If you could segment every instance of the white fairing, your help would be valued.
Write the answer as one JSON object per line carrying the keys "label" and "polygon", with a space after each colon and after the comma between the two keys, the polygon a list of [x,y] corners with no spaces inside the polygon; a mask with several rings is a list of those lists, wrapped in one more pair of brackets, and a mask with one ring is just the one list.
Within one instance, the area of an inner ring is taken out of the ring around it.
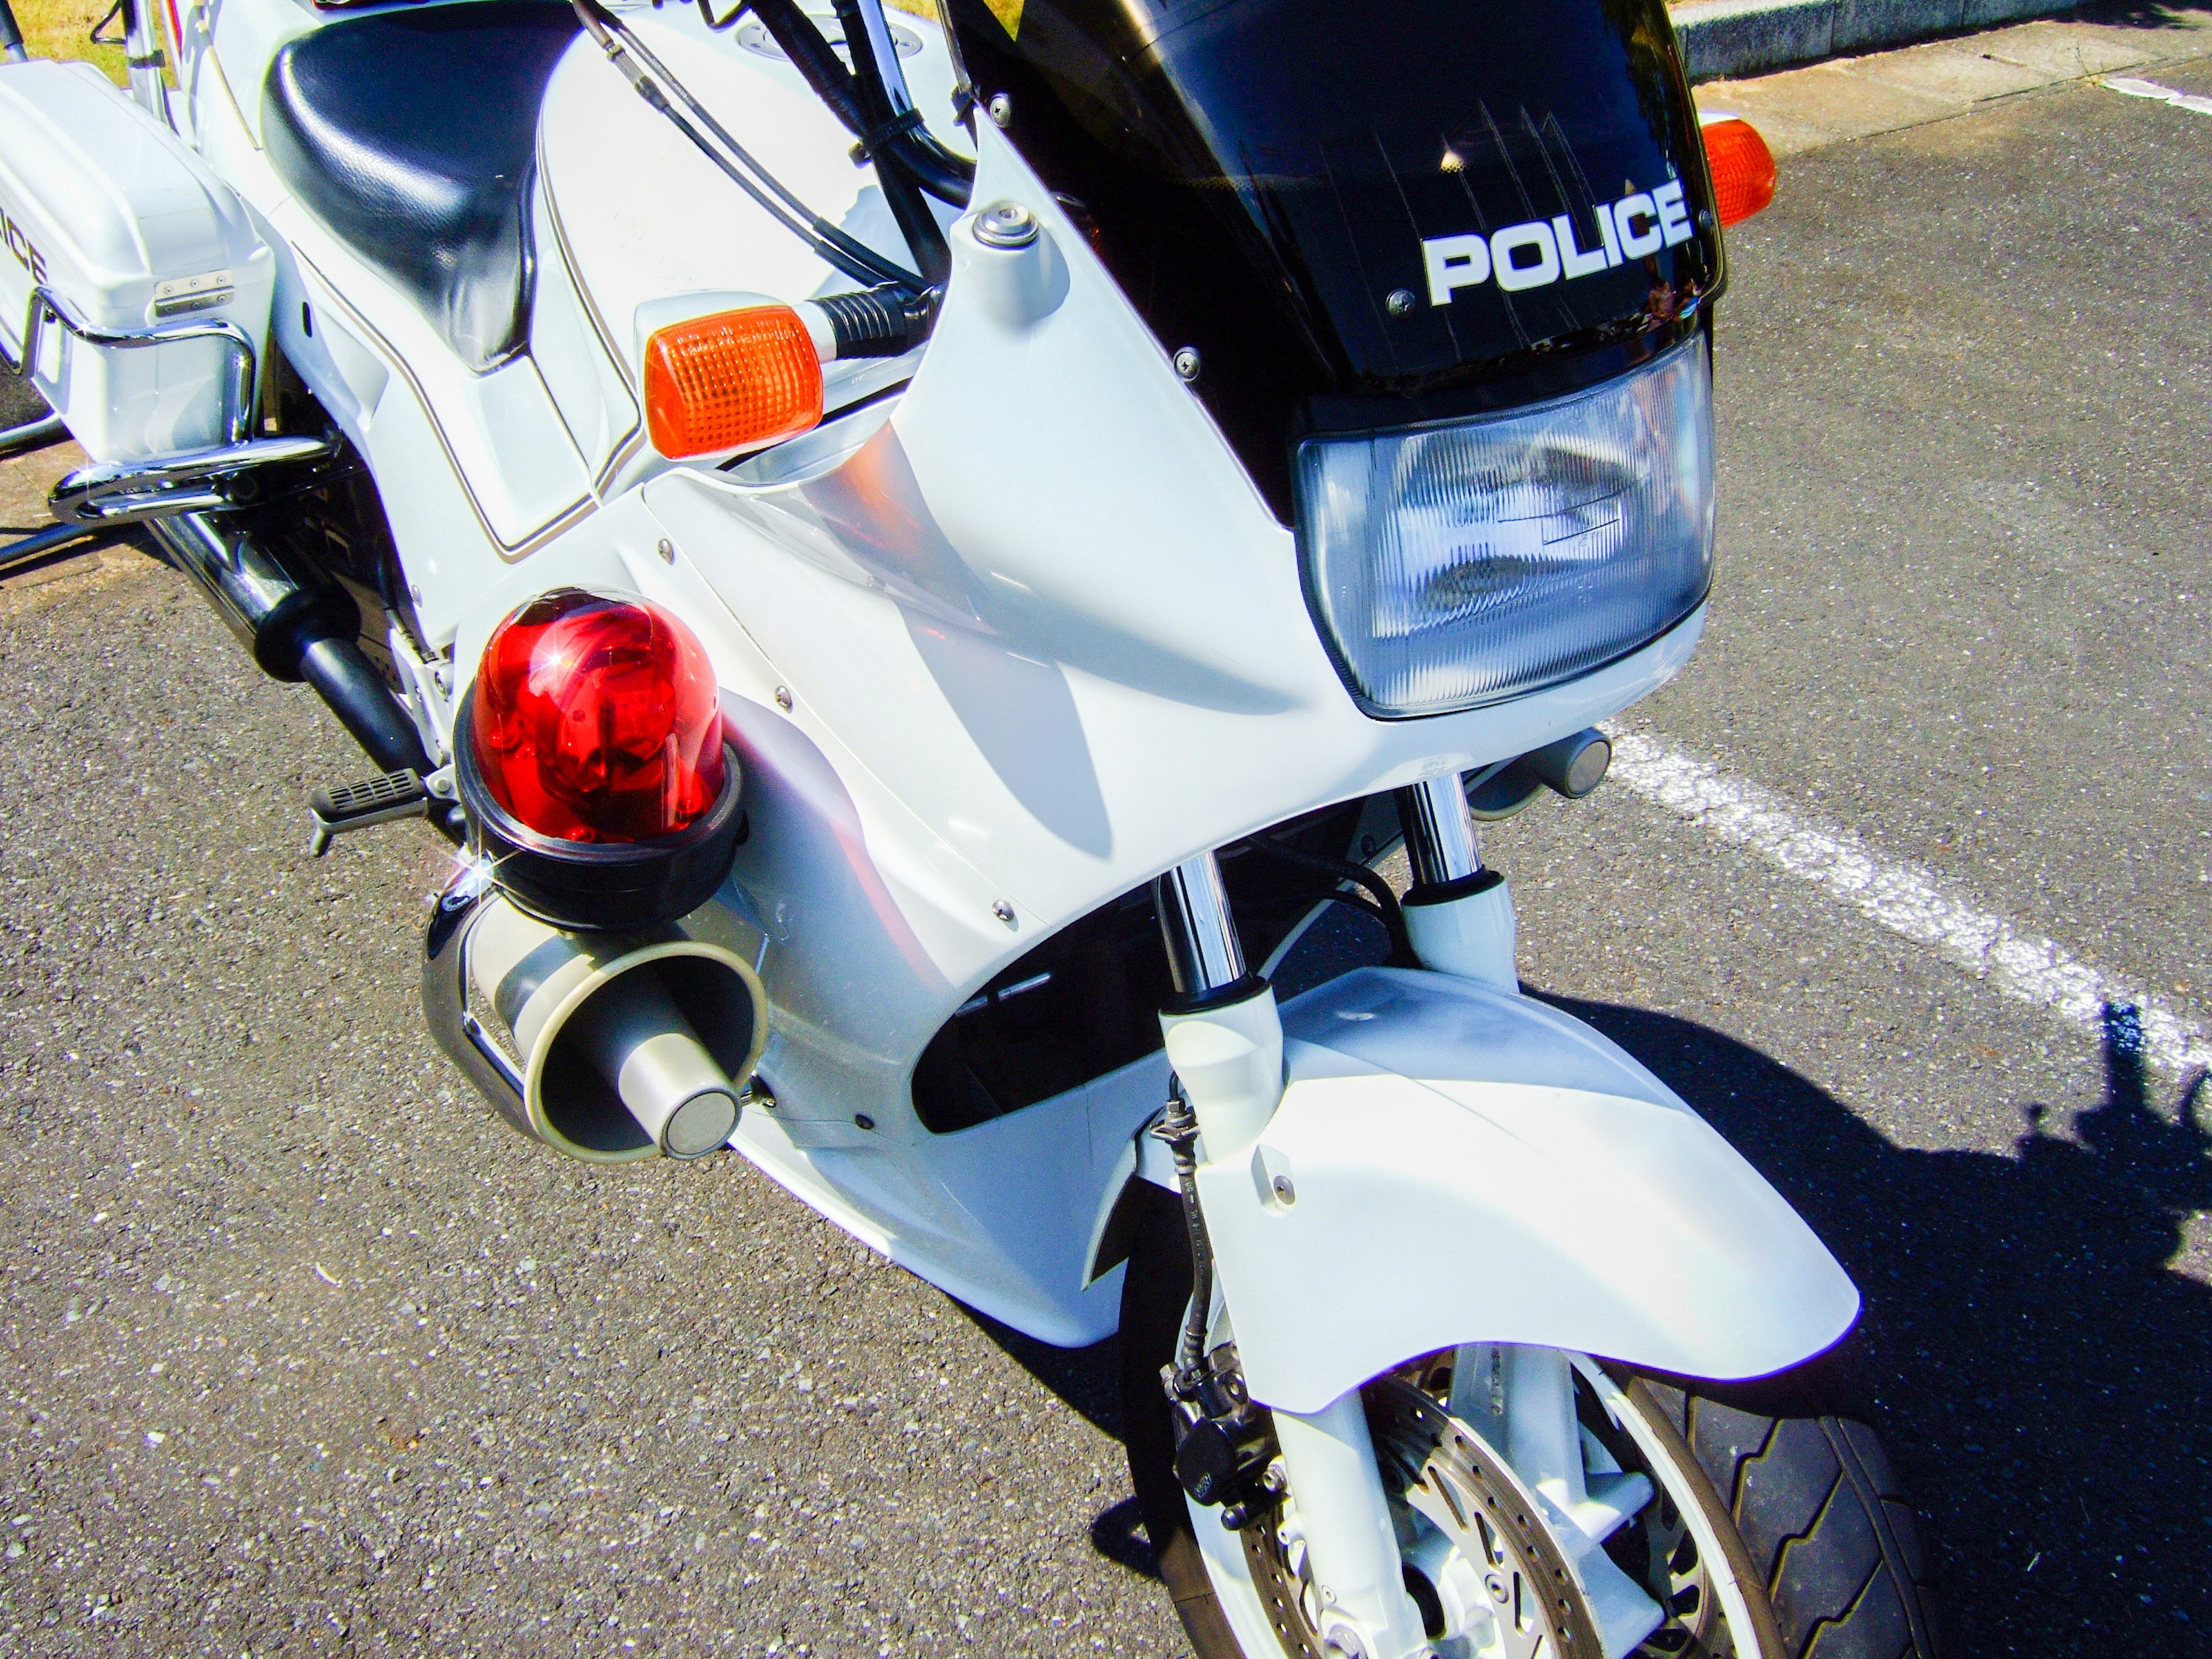
{"label": "white fairing", "polygon": [[[830,734],[942,848],[981,875],[1018,913],[991,961],[943,960],[954,990],[944,1010],[1048,931],[1183,859],[1317,805],[1357,797],[1455,765],[1464,769],[1578,730],[1647,695],[1686,661],[1703,623],[1701,611],[1650,647],[1572,684],[1491,709],[1420,721],[1377,722],[1358,713],[1331,665],[1304,607],[1291,533],[1272,517],[1191,392],[1053,199],[994,128],[981,126],[976,202],[1018,201],[1040,221],[1066,270],[1064,297],[1044,316],[996,302],[1012,285],[969,280],[980,253],[963,222],[952,233],[956,272],[928,355],[888,419],[869,410],[851,453],[830,446],[819,470],[750,485],[749,471],[675,467],[644,486],[645,499],[790,689],[802,728]],[[465,628],[464,653],[484,635]]]}
{"label": "white fairing", "polygon": [[[1498,708],[1419,722],[1377,723],[1352,706],[1319,642],[1300,593],[1293,538],[1268,513],[1188,387],[1042,186],[987,124],[975,201],[1018,200],[1042,222],[1059,268],[1037,284],[976,274],[983,250],[956,227],[954,282],[921,372],[887,416],[881,404],[734,471],[672,466],[635,492],[678,555],[665,566],[637,533],[605,580],[674,605],[700,634],[720,669],[745,766],[753,830],[731,884],[769,936],[760,969],[775,1011],[765,1067],[781,1101],[773,1121],[750,1114],[737,1144],[920,1273],[1023,1330],[1058,1341],[1096,1340],[1114,1328],[1112,1284],[1088,1287],[1086,1246],[1127,1139],[1164,1098],[1164,1066],[1148,1063],[980,1127],[936,1137],[918,1121],[908,1088],[915,1059],[945,1018],[995,973],[1071,921],[1184,858],[1314,806],[1516,754],[1607,717],[1664,682],[1694,647],[1702,613],[1644,650],[1580,681]],[[565,558],[485,593],[456,641],[464,674],[508,606],[584,567]]]}
{"label": "white fairing", "polygon": [[1282,1011],[1288,1088],[1271,1123],[1245,1154],[1200,1166],[1200,1191],[1247,1379],[1255,1399],[1308,1413],[1406,1358],[1474,1340],[1590,1352],[1644,1367],[1717,1379],[1764,1376],[1821,1352],[1856,1319],[1858,1293],[1819,1240],[1746,1161],[1658,1080],[1598,1033],[1541,1004],[1432,973],[1365,969],[1295,1000]]}

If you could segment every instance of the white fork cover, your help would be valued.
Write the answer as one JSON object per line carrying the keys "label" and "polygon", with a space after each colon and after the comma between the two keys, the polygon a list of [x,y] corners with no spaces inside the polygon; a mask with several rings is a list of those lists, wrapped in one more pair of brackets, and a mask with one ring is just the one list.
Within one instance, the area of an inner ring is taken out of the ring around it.
{"label": "white fork cover", "polygon": [[1252,1395],[1269,1406],[1310,1414],[1374,1375],[1419,1354],[1473,1340],[1584,1352],[1663,1370],[1724,1380],[1769,1374],[1821,1352],[1849,1329],[1860,1307],[1856,1289],[1816,1237],[1741,1156],[1644,1067],[1593,1030],[1545,1005],[1436,973],[1376,969],[1357,971],[1296,1000],[1282,1010],[1288,1088],[1271,1122],[1245,1152],[1202,1165],[1198,1177],[1205,1216]]}

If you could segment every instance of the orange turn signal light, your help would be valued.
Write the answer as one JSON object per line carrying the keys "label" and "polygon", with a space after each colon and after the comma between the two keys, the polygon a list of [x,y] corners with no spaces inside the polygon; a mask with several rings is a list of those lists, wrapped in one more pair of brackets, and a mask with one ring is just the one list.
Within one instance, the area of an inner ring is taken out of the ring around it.
{"label": "orange turn signal light", "polygon": [[1702,131],[1715,197],[1715,208],[1723,227],[1732,225],[1759,213],[1772,202],[1778,177],[1775,161],[1764,139],[1747,121],[1729,116],[1703,125]]}
{"label": "orange turn signal light", "polygon": [[672,459],[775,443],[808,430],[820,422],[824,405],[822,365],[805,322],[789,306],[759,306],[694,319],[659,329],[648,338],[644,356],[644,391],[650,440],[659,454]]}

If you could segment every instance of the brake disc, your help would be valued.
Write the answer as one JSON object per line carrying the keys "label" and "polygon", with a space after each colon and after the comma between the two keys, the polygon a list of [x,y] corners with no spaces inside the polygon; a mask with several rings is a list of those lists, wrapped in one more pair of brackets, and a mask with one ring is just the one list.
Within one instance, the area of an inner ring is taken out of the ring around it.
{"label": "brake disc", "polygon": [[[1601,1659],[1602,1644],[1577,1578],[1541,1522],[1538,1504],[1491,1450],[1412,1382],[1389,1376],[1368,1384],[1363,1395],[1384,1484],[1408,1548],[1409,1582],[1442,1659]],[[1242,1530],[1251,1577],[1285,1655],[1291,1659],[1326,1659],[1315,1629],[1318,1613],[1291,1492],[1284,1502]]]}

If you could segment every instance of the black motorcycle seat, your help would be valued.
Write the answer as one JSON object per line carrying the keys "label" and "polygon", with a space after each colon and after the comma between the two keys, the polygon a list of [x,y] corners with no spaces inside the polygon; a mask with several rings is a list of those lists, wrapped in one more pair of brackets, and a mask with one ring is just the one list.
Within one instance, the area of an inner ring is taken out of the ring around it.
{"label": "black motorcycle seat", "polygon": [[559,0],[475,0],[340,19],[292,40],[277,52],[263,88],[263,145],[277,173],[319,220],[404,292],[471,370],[481,373],[512,356],[526,340],[532,263],[529,192],[539,112],[552,71],[580,27],[575,12]]}

